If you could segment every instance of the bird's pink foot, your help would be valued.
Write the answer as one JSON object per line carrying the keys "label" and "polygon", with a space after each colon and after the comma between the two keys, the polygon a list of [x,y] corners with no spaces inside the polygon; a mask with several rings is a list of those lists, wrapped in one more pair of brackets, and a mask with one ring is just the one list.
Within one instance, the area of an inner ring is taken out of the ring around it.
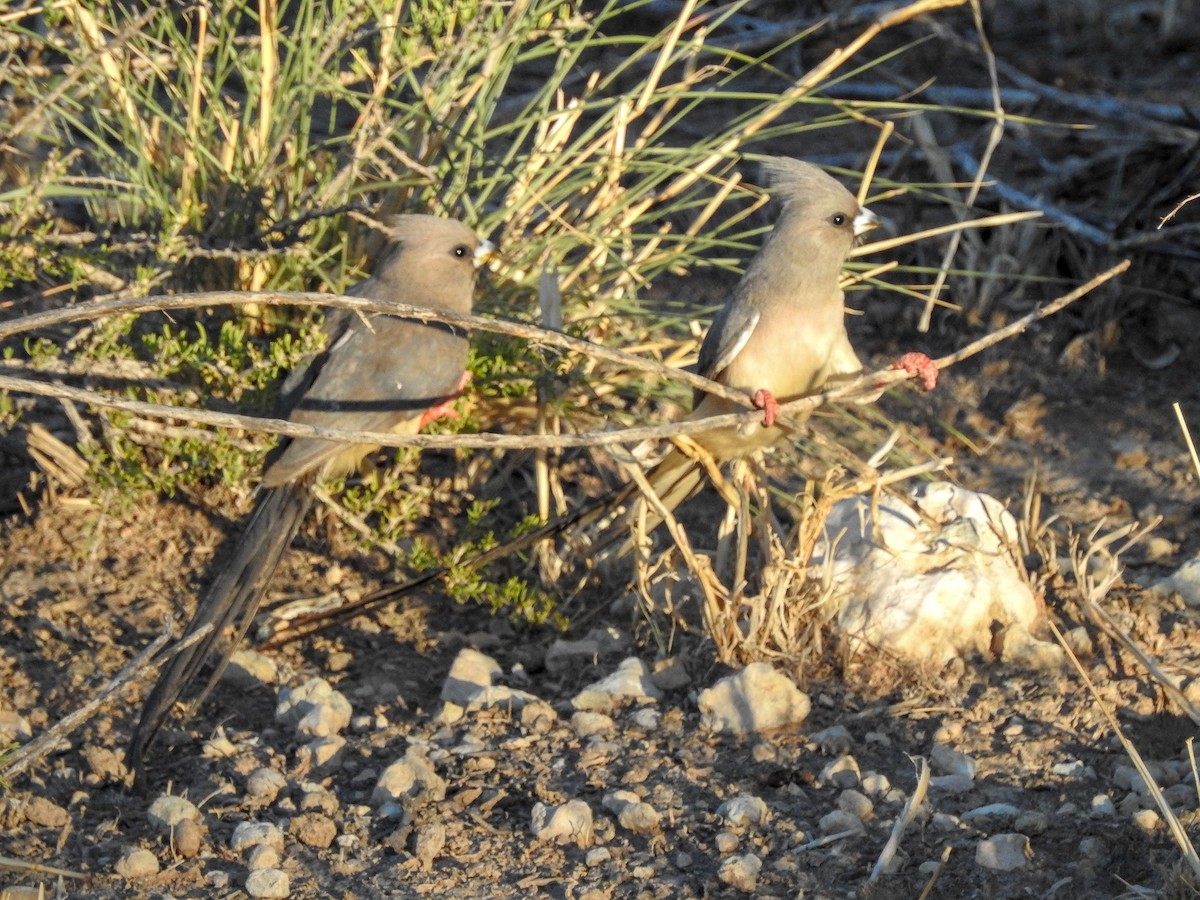
{"label": "bird's pink foot", "polygon": [[910,352],[904,354],[892,363],[891,368],[903,370],[910,376],[919,376],[925,390],[929,391],[935,389],[938,379],[939,371],[933,360],[925,354],[920,352]]}
{"label": "bird's pink foot", "polygon": [[758,389],[753,396],[754,406],[764,411],[763,424],[766,428],[773,426],[779,414],[780,408],[779,404],[769,390],[765,389]]}
{"label": "bird's pink foot", "polygon": [[465,371],[461,377],[457,386],[452,396],[446,400],[425,410],[419,424],[418,430],[424,429],[430,423],[442,418],[459,418],[460,414],[453,408],[454,402],[470,382],[472,377],[470,372]]}

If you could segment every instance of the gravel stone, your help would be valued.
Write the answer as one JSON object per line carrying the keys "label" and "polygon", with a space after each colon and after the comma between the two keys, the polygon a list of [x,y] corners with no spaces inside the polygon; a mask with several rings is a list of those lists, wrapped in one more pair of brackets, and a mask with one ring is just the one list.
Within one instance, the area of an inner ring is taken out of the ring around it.
{"label": "gravel stone", "polygon": [[747,794],[741,794],[724,802],[718,807],[716,814],[723,819],[726,824],[732,827],[743,827],[757,825],[766,821],[769,816],[769,811],[765,802],[759,797]]}
{"label": "gravel stone", "polygon": [[286,785],[286,779],[284,775],[276,770],[264,767],[256,768],[247,778],[245,788],[247,796],[261,804],[269,804],[275,801],[280,792]]}
{"label": "gravel stone", "polygon": [[961,775],[973,780],[977,773],[977,763],[967,755],[940,744],[933,746],[930,755],[930,766],[933,773],[940,775]]}
{"label": "gravel stone", "polygon": [[[280,690],[275,715],[276,720],[294,729],[303,736],[324,737],[339,732],[349,724],[353,714],[352,708],[348,700],[324,679],[315,677],[294,688],[284,688]],[[318,706],[328,708],[317,712],[313,718],[308,718]],[[315,727],[323,733],[309,730]]]}
{"label": "gravel stone", "polygon": [[626,790],[618,790],[605,795],[601,804],[616,816],[621,827],[630,832],[641,834],[658,831],[660,822],[660,814],[652,807],[643,801],[636,793]]}
{"label": "gravel stone", "polygon": [[863,831],[864,827],[861,819],[857,816],[844,810],[836,809],[821,817],[818,823],[818,828],[823,835],[835,834],[850,831]]}
{"label": "gravel stone", "polygon": [[615,721],[609,716],[599,712],[583,711],[576,711],[571,718],[571,726],[579,737],[584,738],[593,736],[610,734],[615,731]]}
{"label": "gravel stone", "polygon": [[246,855],[246,865],[249,870],[272,869],[278,868],[281,862],[281,854],[276,848],[265,844],[259,844],[252,847]]}
{"label": "gravel stone", "polygon": [[137,880],[146,878],[156,875],[160,869],[158,859],[152,852],[146,849],[129,847],[124,849],[113,866],[115,873],[129,880]]}
{"label": "gravel stone", "polygon": [[265,868],[253,871],[247,877],[245,883],[246,892],[252,897],[267,900],[279,900],[279,898],[287,898],[290,894],[289,876],[282,870],[275,868]]}
{"label": "gravel stone", "polygon": [[261,844],[265,844],[281,852],[284,847],[284,833],[277,825],[267,822],[244,821],[236,827],[230,840],[230,848],[235,852],[241,852],[251,847]]}
{"label": "gravel stone", "polygon": [[196,821],[201,820],[201,813],[195,805],[185,798],[165,794],[157,797],[151,804],[147,812],[147,819],[159,832],[168,833],[176,826],[185,820]]}
{"label": "gravel stone", "polygon": [[197,822],[186,818],[175,827],[172,842],[176,853],[185,858],[193,858],[200,854],[203,843],[203,829]]}
{"label": "gravel stone", "polygon": [[854,757],[850,755],[844,755],[835,759],[825,766],[818,776],[817,781],[818,785],[832,785],[843,788],[857,787],[860,782],[860,772],[858,764]]}
{"label": "gravel stone", "polygon": [[392,802],[415,806],[444,800],[446,791],[446,783],[437,773],[429,759],[410,749],[405,756],[388,766],[380,776],[372,795],[372,801],[377,805]]}
{"label": "gravel stone", "polygon": [[48,828],[62,828],[69,822],[69,815],[67,810],[43,797],[37,796],[26,801],[23,807],[23,818],[32,825]]}
{"label": "gravel stone", "polygon": [[767,663],[752,663],[737,673],[722,679],[713,686],[701,692],[698,701],[707,726],[713,731],[741,734],[800,724],[806,719],[811,708],[811,701],[791,680]]}
{"label": "gravel stone", "polygon": [[873,817],[874,811],[873,803],[865,794],[853,789],[846,789],[839,794],[837,802],[838,808],[855,816],[859,819],[865,821]]}
{"label": "gravel stone", "polygon": [[739,847],[740,840],[739,836],[733,832],[723,831],[717,834],[714,839],[715,846],[719,854],[724,855],[730,854]]}
{"label": "gravel stone", "polygon": [[762,868],[762,861],[753,854],[745,854],[729,857],[723,861],[718,872],[718,877],[722,882],[735,890],[745,893],[752,893],[756,891],[759,874]]}
{"label": "gravel stone", "polygon": [[307,846],[319,849],[325,849],[332,845],[337,835],[337,827],[332,819],[323,813],[309,812],[292,818],[289,824],[289,832],[300,842]]}
{"label": "gravel stone", "polygon": [[571,842],[582,848],[590,846],[593,839],[593,818],[591,809],[585,801],[578,799],[573,799],[559,806],[553,806],[539,801],[532,809],[532,833],[538,841],[551,841],[561,844]]}
{"label": "gravel stone", "polygon": [[1022,834],[1008,833],[996,835],[979,842],[976,849],[976,863],[982,867],[993,871],[1006,872],[1025,867],[1033,855],[1028,837]]}
{"label": "gravel stone", "polygon": [[636,657],[631,657],[622,661],[614,672],[602,679],[588,686],[585,690],[602,692],[614,697],[626,697],[658,699],[662,698],[662,692],[655,684],[645,663]]}

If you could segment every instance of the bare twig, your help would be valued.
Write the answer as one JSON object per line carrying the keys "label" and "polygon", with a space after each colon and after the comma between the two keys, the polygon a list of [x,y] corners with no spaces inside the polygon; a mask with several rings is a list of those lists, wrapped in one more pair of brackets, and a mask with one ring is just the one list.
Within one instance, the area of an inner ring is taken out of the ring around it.
{"label": "bare twig", "polygon": [[889,871],[893,859],[905,831],[915,818],[921,807],[929,785],[930,773],[926,760],[922,757],[917,757],[918,780],[915,788],[897,819],[886,844],[876,862],[868,879],[868,883],[876,881],[879,876]]}
{"label": "bare twig", "polygon": [[[741,425],[762,418],[758,409],[688,421],[610,431],[586,432],[573,435],[403,435],[324,428],[273,418],[265,418],[112,398],[94,391],[9,376],[0,376],[0,390],[55,397],[144,415],[268,433],[388,447],[514,449],[583,447],[622,444],[698,433]],[[295,302],[305,305],[327,304],[368,311],[403,315],[421,320],[441,321],[514,335],[676,378],[700,389],[751,406],[748,396],[678,368],[535,327],[472,316],[462,316],[425,309],[328,294],[252,293],[220,292],[159,299],[174,302],[169,308],[188,308],[222,302]],[[1054,314],[1127,269],[1130,263],[1127,259],[1043,307],[935,362],[943,370],[1025,330],[1030,324]],[[780,413],[786,416],[807,412],[829,401],[851,401],[912,377],[899,370],[886,369],[864,375],[822,393],[781,404]],[[35,328],[96,315],[96,307],[43,313],[10,323],[0,323],[0,339]],[[151,311],[166,308],[145,299],[104,304],[103,313]]]}

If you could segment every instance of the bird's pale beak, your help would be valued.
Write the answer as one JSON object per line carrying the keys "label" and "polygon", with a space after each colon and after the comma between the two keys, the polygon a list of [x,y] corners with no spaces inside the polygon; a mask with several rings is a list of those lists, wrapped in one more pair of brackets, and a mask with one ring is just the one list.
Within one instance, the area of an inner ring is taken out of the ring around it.
{"label": "bird's pale beak", "polygon": [[881,222],[877,215],[865,207],[861,207],[858,214],[854,219],[852,224],[854,236],[859,237],[880,226]]}
{"label": "bird's pale beak", "polygon": [[476,248],[473,254],[473,262],[476,268],[482,267],[496,256],[496,249],[494,244],[490,241],[486,239],[480,239],[479,243]]}

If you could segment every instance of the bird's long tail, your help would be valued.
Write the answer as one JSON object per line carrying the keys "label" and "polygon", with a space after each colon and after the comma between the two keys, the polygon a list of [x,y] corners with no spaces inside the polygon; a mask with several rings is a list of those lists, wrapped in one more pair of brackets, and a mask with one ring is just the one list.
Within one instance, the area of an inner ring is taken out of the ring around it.
{"label": "bird's long tail", "polygon": [[200,704],[224,671],[231,655],[250,625],[264,595],[266,585],[313,503],[308,480],[301,479],[262,492],[242,532],[233,556],[204,594],[186,631],[185,637],[211,623],[212,631],[173,657],[165,667],[144,705],[140,719],[132,735],[129,756],[139,783],[144,783],[143,757],[174,705],[196,680],[206,661],[213,658],[213,670],[206,685],[191,702],[193,709]]}
{"label": "bird's long tail", "polygon": [[[670,513],[699,493],[705,482],[705,472],[703,466],[695,459],[681,451],[678,447],[673,447],[666,457],[647,474],[646,480],[665,512]],[[643,496],[638,502],[646,504],[644,530],[648,534],[654,531],[664,520],[662,513],[649,499]],[[617,557],[624,557],[634,548],[633,538],[627,538],[617,551]],[[625,521],[626,526],[631,524],[634,516],[640,515],[636,505],[630,511]]]}

